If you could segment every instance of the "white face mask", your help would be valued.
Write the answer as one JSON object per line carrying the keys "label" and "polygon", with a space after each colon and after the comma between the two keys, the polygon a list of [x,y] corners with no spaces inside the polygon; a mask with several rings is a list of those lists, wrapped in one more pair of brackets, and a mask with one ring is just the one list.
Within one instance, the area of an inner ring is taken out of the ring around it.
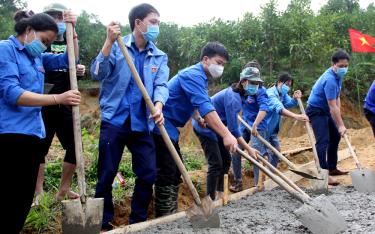
{"label": "white face mask", "polygon": [[216,64],[211,64],[208,66],[208,70],[212,77],[214,78],[218,78],[222,75],[224,70],[224,66]]}

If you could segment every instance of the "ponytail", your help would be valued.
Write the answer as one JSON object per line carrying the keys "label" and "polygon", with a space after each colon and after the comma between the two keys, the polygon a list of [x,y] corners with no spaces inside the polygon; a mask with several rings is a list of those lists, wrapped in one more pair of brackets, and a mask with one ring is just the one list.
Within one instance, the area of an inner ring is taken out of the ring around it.
{"label": "ponytail", "polygon": [[52,17],[44,13],[34,14],[34,12],[32,11],[17,11],[14,16],[13,18],[16,23],[15,24],[14,29],[18,36],[24,33],[28,27],[30,27],[36,31],[52,31],[56,33],[58,32],[58,28],[57,25]]}

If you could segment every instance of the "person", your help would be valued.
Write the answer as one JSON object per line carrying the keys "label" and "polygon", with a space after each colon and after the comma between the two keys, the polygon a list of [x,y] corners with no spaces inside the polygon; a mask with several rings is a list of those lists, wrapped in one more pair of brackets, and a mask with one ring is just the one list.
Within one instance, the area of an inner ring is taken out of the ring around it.
{"label": "person", "polygon": [[[213,131],[221,137],[224,147],[233,152],[237,146],[237,140],[224,125],[220,119],[214,107],[208,94],[208,79],[216,79],[220,77],[224,70],[224,65],[229,61],[229,55],[226,48],[220,42],[209,42],[202,48],[199,62],[178,72],[178,74],[168,81],[169,98],[165,105],[163,112],[165,119],[165,127],[176,149],[181,156],[179,149],[179,127],[183,127],[189,120],[197,110],[200,115]],[[157,176],[154,189],[155,193],[154,205],[155,207],[155,216],[158,217],[175,212],[178,208],[178,193],[179,185],[182,181],[181,174],[167,148],[157,127],[155,127],[153,133],[156,149]]]}
{"label": "person", "polygon": [[[104,198],[104,210],[102,226],[102,230],[109,230],[113,228],[110,222],[115,214],[112,199],[112,183],[116,175],[125,145],[132,154],[132,168],[136,176],[135,186],[132,198],[129,222],[131,224],[147,220],[147,211],[152,197],[154,180],[156,176],[155,145],[150,132],[153,128],[154,122],[148,119],[149,112],[144,101],[141,93],[122,54],[120,47],[116,41],[120,34],[120,24],[112,21],[107,28],[107,37],[101,51],[91,65],[92,78],[101,81],[100,103],[101,111],[101,122],[99,146],[98,173],[98,181],[96,187],[95,198]],[[163,124],[164,120],[162,109],[168,98],[168,91],[167,82],[169,74],[169,69],[167,65],[168,59],[166,54],[157,48],[153,42],[157,37],[159,33],[160,14],[151,4],[141,4],[132,8],[129,14],[129,22],[132,33],[122,38],[129,53],[134,59],[135,66],[157,110],[152,117],[156,124]]]}
{"label": "person", "polygon": [[[281,119],[281,115],[294,119],[298,121],[309,121],[308,117],[304,114],[296,114],[288,110],[288,108],[297,107],[298,105],[297,99],[302,97],[302,92],[299,90],[294,91],[293,98],[287,94],[293,86],[293,79],[291,75],[287,72],[283,72],[278,75],[278,78],[275,85],[267,89],[267,93],[269,100],[271,108],[268,113],[268,129],[270,140],[270,142],[274,142],[273,146],[280,152],[281,150],[278,135]],[[279,160],[275,156],[274,160],[275,160],[274,164],[277,165]]]}
{"label": "person", "polygon": [[[56,195],[56,199],[59,201],[63,200],[66,194],[68,199],[74,199],[79,198],[78,194],[70,190],[70,186],[73,175],[75,171],[76,165],[73,128],[72,111],[71,106],[61,105],[56,105],[54,106],[46,106],[42,108],[42,115],[46,131],[46,138],[43,139],[41,147],[42,160],[39,169],[37,183],[35,191],[36,196],[35,200],[35,204],[38,204],[38,197],[42,194],[43,190],[45,163],[45,157],[48,152],[55,134],[56,134],[62,146],[66,150],[62,170],[61,181],[59,189]],[[54,3],[44,7],[44,12],[52,17],[57,24],[58,28],[57,38],[46,50],[47,53],[60,54],[65,53],[67,45],[64,35],[66,29],[66,25],[63,19],[63,13],[68,10],[63,4]],[[59,94],[64,92],[70,90],[70,84],[69,71],[66,69],[62,69],[58,70],[48,71],[45,74],[45,82],[46,86],[52,87],[48,93],[51,94]],[[80,64],[76,64],[77,76],[83,76],[85,71],[85,66]],[[78,38],[76,33],[74,31],[73,41],[77,52],[78,50]],[[75,54],[76,60],[79,59],[79,53]]]}
{"label": "person", "polygon": [[[57,55],[51,54],[42,54],[54,40],[58,31],[58,27],[52,17],[46,14],[33,14],[32,12],[20,11],[14,15],[15,24],[14,29],[17,35],[0,42],[0,145],[1,151],[0,155],[3,160],[4,167],[13,167],[13,170],[1,170],[0,175],[3,180],[3,187],[12,192],[12,196],[1,196],[2,200],[9,204],[6,215],[1,219],[0,224],[9,233],[17,233],[21,231],[32,203],[40,161],[40,148],[41,140],[46,135],[41,113],[41,106],[58,105],[80,105],[80,94],[78,90],[70,90],[60,94],[43,94],[44,72],[57,69],[68,69],[68,57],[66,53]],[[75,23],[75,17],[68,12],[64,16],[65,22]]]}
{"label": "person", "polygon": [[[261,66],[258,61],[254,59],[248,62],[240,73],[244,75],[249,74],[247,92],[247,99],[243,102],[242,113],[242,117],[254,130],[254,134],[261,134],[266,139],[268,139],[267,132],[267,120],[266,116],[269,109],[268,104],[268,97],[265,89],[262,85],[263,81],[260,72]],[[237,154],[232,154],[232,165],[234,177],[234,182],[230,185],[229,190],[233,192],[237,192],[241,191],[243,187],[242,180],[242,165],[241,156]],[[265,146],[254,137],[252,137],[247,128],[241,123],[241,133],[245,141],[249,142],[251,138],[251,146],[260,152],[260,155],[266,155],[268,151]],[[254,166],[254,182],[256,186],[258,182],[258,168]],[[253,73],[259,73],[255,76],[252,76]]]}
{"label": "person", "polygon": [[374,80],[368,92],[364,102],[364,113],[372,128],[374,136],[375,138],[375,82]]}
{"label": "person", "polygon": [[340,107],[341,106],[340,95],[343,80],[348,70],[350,57],[345,51],[340,49],[333,54],[331,58],[332,66],[323,73],[315,83],[308,99],[308,105],[306,109],[306,113],[310,120],[316,140],[316,148],[320,163],[320,168],[329,170],[328,184],[334,186],[340,184],[331,176],[344,175],[348,173],[337,169],[338,147],[341,137],[347,133],[347,130],[342,119]]}
{"label": "person", "polygon": [[[221,137],[209,129],[205,124],[202,118],[198,116],[197,120],[193,119],[192,125],[204,151],[205,156],[208,162],[208,170],[206,180],[206,192],[211,198],[213,200],[222,198],[224,189],[224,174],[227,174],[231,164],[231,154],[224,146]],[[234,137],[236,137],[239,145],[255,158],[257,158],[257,152],[252,148],[248,144],[241,135],[240,126],[238,123],[238,115],[242,109],[242,104],[245,100],[248,94],[249,87],[249,80],[255,76],[259,76],[259,70],[253,69],[250,73],[240,73],[240,81],[214,95],[211,99],[214,106],[221,120],[227,127]]]}

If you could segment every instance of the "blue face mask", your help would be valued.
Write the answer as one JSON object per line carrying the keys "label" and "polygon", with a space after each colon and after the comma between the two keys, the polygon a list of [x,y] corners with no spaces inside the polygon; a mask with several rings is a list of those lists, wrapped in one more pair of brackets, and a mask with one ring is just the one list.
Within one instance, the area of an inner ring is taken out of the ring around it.
{"label": "blue face mask", "polygon": [[255,95],[257,93],[259,86],[260,85],[247,84],[245,88],[246,93],[249,95]]}
{"label": "blue face mask", "polygon": [[279,90],[279,91],[282,95],[286,95],[290,90],[290,87],[285,84],[283,84]]}
{"label": "blue face mask", "polygon": [[[29,43],[25,42],[25,48],[29,55],[34,58],[40,56],[47,48],[41,41],[40,39],[36,39],[36,38],[31,42]],[[25,40],[26,41],[27,39],[27,34]],[[34,34],[35,36],[35,32],[34,30]]]}
{"label": "blue face mask", "polygon": [[142,32],[143,38],[147,41],[153,41],[158,37],[159,33],[159,26],[157,25],[147,25],[147,30],[146,32]]}
{"label": "blue face mask", "polygon": [[344,67],[342,68],[337,68],[336,72],[335,72],[339,78],[343,78],[346,74],[348,71],[348,67]]}
{"label": "blue face mask", "polygon": [[66,24],[61,22],[57,24],[58,28],[58,36],[60,36],[64,34],[66,30]]}

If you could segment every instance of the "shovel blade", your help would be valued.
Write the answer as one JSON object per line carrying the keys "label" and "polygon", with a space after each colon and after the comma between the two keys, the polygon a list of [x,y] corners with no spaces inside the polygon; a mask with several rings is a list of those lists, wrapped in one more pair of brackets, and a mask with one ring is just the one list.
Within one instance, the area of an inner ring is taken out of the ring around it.
{"label": "shovel blade", "polygon": [[68,200],[62,201],[62,232],[65,234],[81,233],[84,234],[95,234],[100,233],[101,229],[102,220],[103,212],[103,207],[104,203],[103,198],[98,198],[92,199],[88,198],[84,207],[79,199],[73,200]]}
{"label": "shovel blade", "polygon": [[353,185],[356,190],[360,192],[368,193],[375,192],[375,173],[372,171],[368,169],[363,168],[363,170],[361,170],[357,169],[350,173],[351,174],[352,182]]}
{"label": "shovel blade", "polygon": [[209,228],[219,228],[220,226],[220,218],[218,214],[214,209],[213,203],[211,197],[207,196],[201,200],[202,205],[200,206],[199,206],[195,204],[186,211],[188,217],[194,229]]}
{"label": "shovel blade", "polygon": [[313,193],[318,194],[328,194],[328,170],[322,169],[321,168],[320,173],[317,173],[317,177],[322,179],[320,180],[310,180],[310,181],[312,188]]}
{"label": "shovel blade", "polygon": [[347,229],[347,224],[345,220],[338,214],[338,212],[334,206],[328,199],[325,195],[321,195],[316,198],[311,200],[308,204],[306,203],[294,212],[306,228],[307,227],[313,234],[334,234],[339,233]]}

